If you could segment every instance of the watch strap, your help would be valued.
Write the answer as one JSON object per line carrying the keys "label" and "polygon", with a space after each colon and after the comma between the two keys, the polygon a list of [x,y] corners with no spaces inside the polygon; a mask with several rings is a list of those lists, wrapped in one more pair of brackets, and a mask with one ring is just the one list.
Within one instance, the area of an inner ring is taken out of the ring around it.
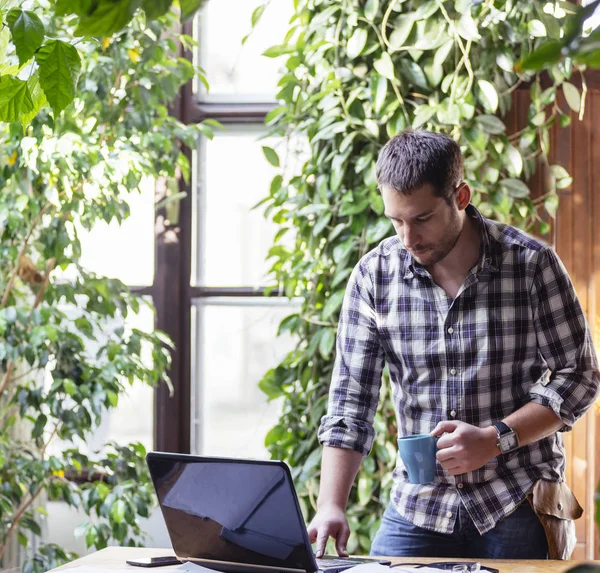
{"label": "watch strap", "polygon": [[494,421],[493,425],[496,429],[499,436],[509,433],[513,431],[508,425],[501,421]]}

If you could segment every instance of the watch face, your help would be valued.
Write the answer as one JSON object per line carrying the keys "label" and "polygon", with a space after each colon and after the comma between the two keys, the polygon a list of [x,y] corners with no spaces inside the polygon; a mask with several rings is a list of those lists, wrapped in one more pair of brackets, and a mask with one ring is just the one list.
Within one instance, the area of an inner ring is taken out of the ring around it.
{"label": "watch face", "polygon": [[499,440],[501,452],[505,452],[510,451],[518,447],[518,441],[515,433],[512,432],[505,435],[501,436]]}

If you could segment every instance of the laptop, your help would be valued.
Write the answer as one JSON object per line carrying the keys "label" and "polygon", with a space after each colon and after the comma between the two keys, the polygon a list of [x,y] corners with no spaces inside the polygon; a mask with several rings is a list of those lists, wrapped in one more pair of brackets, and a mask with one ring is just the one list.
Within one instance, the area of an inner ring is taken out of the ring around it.
{"label": "laptop", "polygon": [[180,561],[190,561],[209,568],[227,573],[315,573],[336,573],[366,562],[389,564],[389,561],[371,558],[346,558],[327,556],[317,560],[313,553],[288,465],[280,461],[265,461],[197,456],[157,452],[149,452],[146,459],[175,554]]}

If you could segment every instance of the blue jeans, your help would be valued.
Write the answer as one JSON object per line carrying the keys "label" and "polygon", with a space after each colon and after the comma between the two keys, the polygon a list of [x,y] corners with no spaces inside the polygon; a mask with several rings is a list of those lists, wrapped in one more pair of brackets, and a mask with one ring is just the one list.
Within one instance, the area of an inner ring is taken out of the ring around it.
{"label": "blue jeans", "polygon": [[384,513],[380,528],[372,542],[371,555],[388,556],[510,559],[546,559],[548,554],[548,546],[544,529],[529,503],[525,501],[511,514],[502,520],[491,530],[484,535],[480,535],[463,505],[460,505],[454,531],[450,534],[434,532],[414,525],[402,517],[390,504]]}

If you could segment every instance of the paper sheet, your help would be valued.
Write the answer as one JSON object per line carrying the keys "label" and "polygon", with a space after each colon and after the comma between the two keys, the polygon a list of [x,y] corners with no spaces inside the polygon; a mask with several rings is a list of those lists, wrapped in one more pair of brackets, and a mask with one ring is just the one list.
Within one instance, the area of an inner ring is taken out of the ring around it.
{"label": "paper sheet", "polygon": [[445,570],[431,567],[421,567],[417,568],[413,567],[407,567],[397,566],[391,567],[387,565],[383,565],[378,563],[367,563],[358,565],[346,570],[344,571],[355,573],[449,573]]}

